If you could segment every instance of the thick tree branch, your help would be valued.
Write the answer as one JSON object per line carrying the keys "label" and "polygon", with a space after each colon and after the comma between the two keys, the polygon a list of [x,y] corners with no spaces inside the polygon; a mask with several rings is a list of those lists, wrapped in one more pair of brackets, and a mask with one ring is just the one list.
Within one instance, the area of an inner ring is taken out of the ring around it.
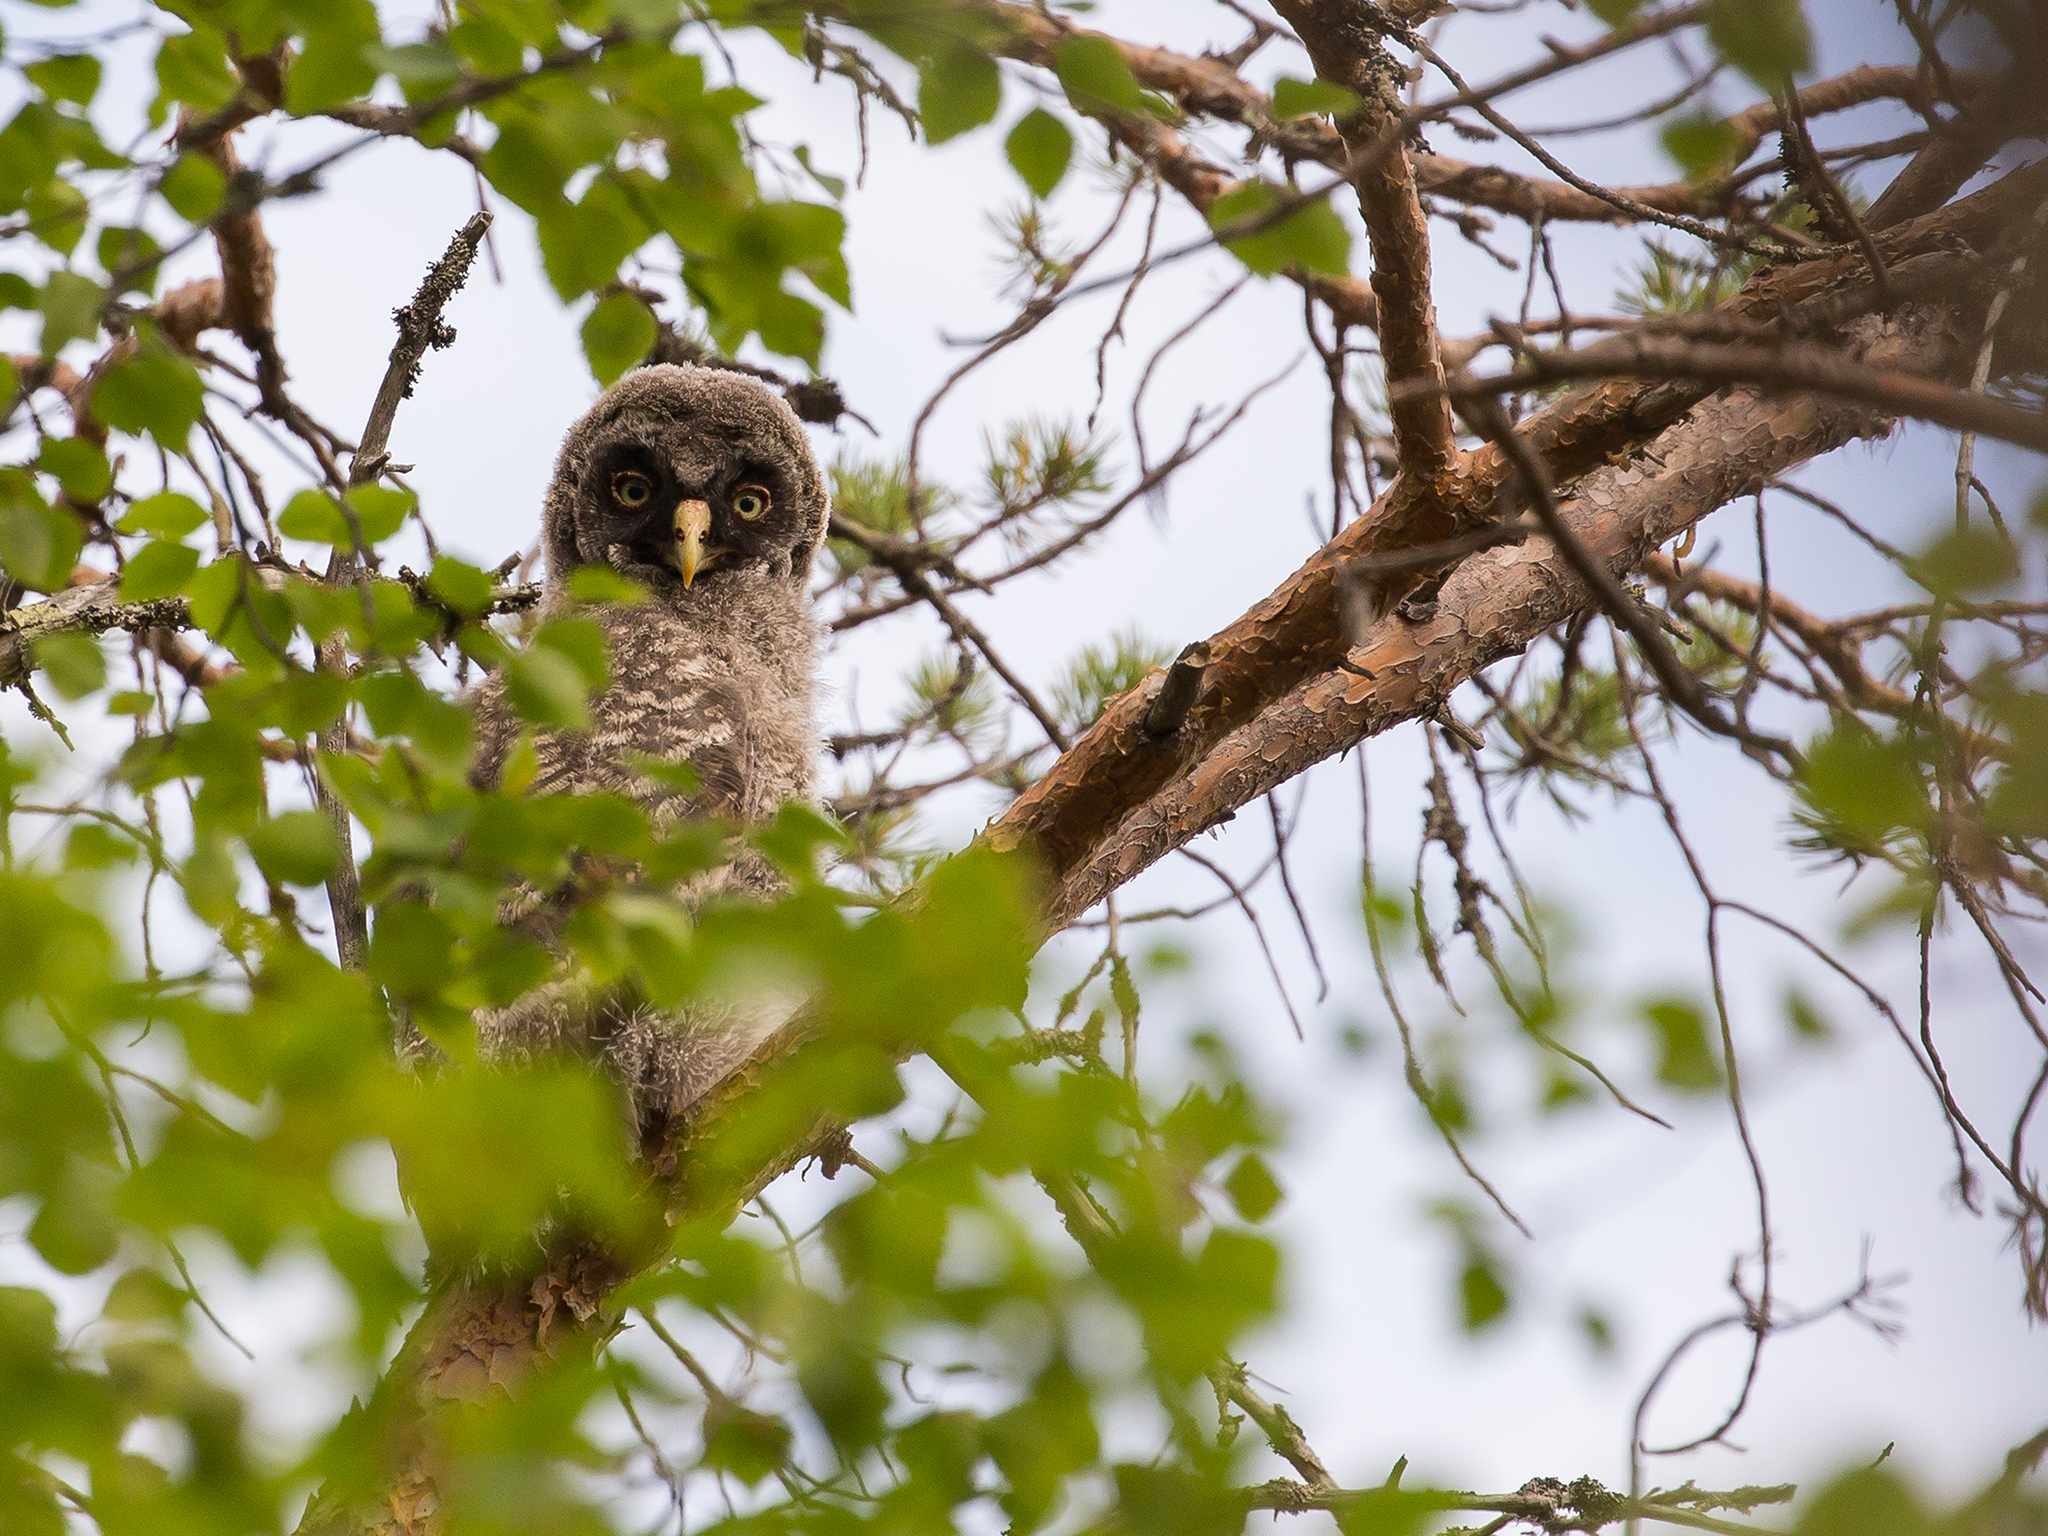
{"label": "thick tree branch", "polygon": [[1937,208],[1978,171],[2004,143],[2031,124],[2038,124],[2044,112],[2039,59],[2030,67],[2024,62],[1979,90],[1967,101],[1968,112],[1949,122],[1935,140],[1919,152],[1864,215],[1870,230],[1881,231]]}
{"label": "thick tree branch", "polygon": [[1378,302],[1381,351],[1388,382],[1413,382],[1422,392],[1402,395],[1389,407],[1402,474],[1433,495],[1446,494],[1459,463],[1448,400],[1431,399],[1423,405],[1424,394],[1444,379],[1431,286],[1432,265],[1428,225],[1406,146],[1397,143],[1377,158],[1366,153],[1400,112],[1401,73],[1378,37],[1377,8],[1357,0],[1276,0],[1276,7],[1305,43],[1320,78],[1356,94],[1363,107],[1338,125],[1346,174],[1358,197],[1371,244],[1371,285]]}
{"label": "thick tree branch", "polygon": [[[1201,761],[1126,816],[1090,850],[1086,863],[1060,879],[1048,903],[1050,924],[1060,927],[1199,832],[1229,820],[1237,809],[1314,764],[1405,721],[1432,716],[1457,686],[1590,604],[1589,594],[1566,557],[1546,539],[1475,553],[1452,572],[1437,595],[1435,616],[1420,625],[1392,615],[1361,633],[1346,666],[1306,681],[1218,743]],[[1758,489],[1770,475],[1884,426],[1881,417],[1864,407],[1839,402],[1771,402],[1744,390],[1711,400],[1623,465],[1604,465],[1584,475],[1560,499],[1560,514],[1578,538],[1613,573],[1627,572],[1652,548],[1728,501]]]}

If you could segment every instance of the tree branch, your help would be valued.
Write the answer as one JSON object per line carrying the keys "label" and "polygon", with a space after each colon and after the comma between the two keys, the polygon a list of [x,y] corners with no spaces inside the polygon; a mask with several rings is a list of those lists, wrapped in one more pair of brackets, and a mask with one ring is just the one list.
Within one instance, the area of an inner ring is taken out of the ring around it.
{"label": "tree branch", "polygon": [[2031,69],[2024,63],[1979,89],[1967,102],[1967,111],[1954,120],[1901,171],[1865,214],[1865,223],[1872,231],[1881,231],[1937,208],[1970,178],[2003,143],[2041,116],[2040,66],[2037,60]]}
{"label": "tree branch", "polygon": [[[1814,391],[1862,403],[1892,415],[1915,417],[1957,430],[1993,437],[2048,454],[2048,416],[1914,374],[1870,367],[1855,357],[1815,347],[1720,344],[1650,336],[1620,337],[1582,349],[1531,351],[1517,367],[1501,375],[1457,380],[1446,388],[1452,399],[1475,399],[1566,380],[1604,378],[1687,379],[1715,385],[1751,384],[1776,392]],[[1957,359],[1932,353],[1922,360],[1944,372],[1953,366]]]}
{"label": "tree branch", "polygon": [[351,485],[367,484],[381,474],[388,459],[388,439],[400,402],[412,394],[426,351],[451,345],[456,332],[441,319],[443,309],[463,284],[493,217],[481,209],[456,233],[443,255],[429,270],[410,302],[392,313],[399,331],[351,464],[349,478]]}
{"label": "tree branch", "polygon": [[[140,633],[158,629],[170,632],[194,629],[187,598],[174,596],[136,602],[122,600],[117,583],[110,580],[71,587],[47,599],[0,614],[0,690],[16,686],[33,671],[32,645],[43,636],[67,631],[94,634],[115,630]],[[491,614],[523,612],[539,604],[543,588],[537,582],[496,588],[485,612]]]}
{"label": "tree branch", "polygon": [[[1117,826],[1177,775],[1188,772],[1224,738],[1304,682],[1341,665],[1352,641],[1344,616],[1348,567],[1363,558],[1453,538],[1494,520],[1498,493],[1511,471],[1503,456],[1490,446],[1469,456],[1456,503],[1430,506],[1406,476],[1398,477],[1367,514],[1348,525],[1277,589],[1209,639],[1211,658],[1200,697],[1181,729],[1165,742],[1147,739],[1141,725],[1158,685],[1156,678],[1111,702],[1095,724],[985,834],[996,848],[1033,847],[1055,884],[1073,877]],[[1583,388],[1524,420],[1517,428],[1560,486],[1607,464],[1613,455],[1651,438],[1711,392],[1691,382],[1646,385],[1611,382]],[[1880,237],[1896,278],[1903,278],[1904,257],[1962,244],[1981,250],[1992,247],[2037,205],[2048,166],[2020,171],[1949,207]],[[1874,302],[1875,294],[1857,256],[1844,253],[1762,272],[1717,312],[1738,320],[1785,319],[1797,329],[1808,312],[1823,312],[1830,325],[1844,321],[1843,309]],[[1375,608],[1383,614],[1406,587],[1395,581],[1381,587]]]}
{"label": "tree branch", "polygon": [[[1476,554],[1451,571],[1436,599],[1436,614],[1424,624],[1390,615],[1359,634],[1347,666],[1307,680],[1216,744],[1201,760],[1115,823],[1086,850],[1085,862],[1057,877],[1046,905],[1051,926],[1063,926],[1175,848],[1312,765],[1405,721],[1433,716],[1455,688],[1586,606],[1590,595],[1568,560],[1548,539],[1538,538]],[[1771,402],[1745,390],[1710,400],[1625,465],[1604,465],[1584,475],[1560,500],[1559,516],[1610,573],[1631,570],[1646,552],[1729,500],[1757,490],[1770,475],[1882,427],[1869,409],[1839,402]]]}
{"label": "tree branch", "polygon": [[1390,411],[1402,474],[1432,496],[1447,494],[1460,463],[1448,400],[1427,397],[1444,380],[1431,287],[1431,253],[1428,227],[1407,148],[1397,142],[1384,154],[1369,158],[1366,152],[1399,115],[1401,73],[1378,38],[1377,8],[1360,0],[1276,0],[1276,8],[1303,39],[1320,78],[1358,96],[1362,109],[1339,122],[1345,173],[1358,197],[1370,240],[1372,288],[1378,302],[1378,330],[1387,383],[1414,383],[1420,389],[1394,398]]}

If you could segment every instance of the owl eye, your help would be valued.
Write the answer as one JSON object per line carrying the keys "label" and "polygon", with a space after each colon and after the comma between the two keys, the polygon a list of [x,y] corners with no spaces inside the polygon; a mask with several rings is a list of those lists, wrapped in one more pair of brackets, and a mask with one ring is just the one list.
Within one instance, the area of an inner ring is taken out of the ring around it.
{"label": "owl eye", "polygon": [[771,495],[767,489],[756,484],[744,484],[735,493],[732,504],[735,514],[743,520],[750,522],[757,521],[767,513],[771,505]]}
{"label": "owl eye", "polygon": [[620,505],[629,509],[637,510],[647,505],[653,496],[653,483],[644,475],[635,471],[622,471],[612,476],[611,487],[612,496]]}

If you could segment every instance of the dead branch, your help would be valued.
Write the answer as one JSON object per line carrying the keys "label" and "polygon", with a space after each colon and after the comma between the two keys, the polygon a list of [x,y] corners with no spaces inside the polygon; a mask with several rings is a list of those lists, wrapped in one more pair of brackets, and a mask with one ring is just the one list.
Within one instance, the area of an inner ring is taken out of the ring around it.
{"label": "dead branch", "polygon": [[399,331],[350,468],[349,481],[353,486],[368,483],[379,477],[388,461],[386,446],[400,401],[411,396],[426,351],[451,345],[456,332],[440,318],[444,307],[465,282],[472,261],[493,219],[489,211],[479,211],[456,233],[443,255],[429,270],[411,301],[392,313]]}

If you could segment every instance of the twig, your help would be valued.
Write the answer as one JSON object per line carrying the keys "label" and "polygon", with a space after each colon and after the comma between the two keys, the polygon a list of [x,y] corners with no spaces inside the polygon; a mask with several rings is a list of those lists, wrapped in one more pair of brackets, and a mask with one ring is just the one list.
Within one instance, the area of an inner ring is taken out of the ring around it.
{"label": "twig", "polygon": [[[452,345],[457,333],[440,318],[448,302],[462,286],[493,217],[487,210],[478,210],[459,230],[440,259],[431,267],[410,302],[392,313],[399,332],[350,465],[348,480],[351,488],[375,483],[389,465],[388,440],[400,402],[411,395],[426,351]],[[338,961],[347,970],[361,970],[367,957],[368,930],[348,811],[318,768],[312,776],[316,801],[333,828],[340,854],[327,884]],[[371,603],[366,573],[346,550],[335,548],[326,577],[336,583],[355,570],[367,613]],[[318,646],[317,657],[320,670],[343,675],[348,666],[345,640],[339,634]],[[348,748],[348,722],[346,713],[319,733],[320,752],[338,755]],[[375,557],[363,539],[358,515],[342,502],[357,553],[366,563]]]}
{"label": "twig", "polygon": [[[2035,241],[2022,241],[1989,304],[1981,329],[1981,338],[1967,390],[1970,395],[1981,396],[1987,384],[1998,329],[2009,301],[2025,273]],[[1955,475],[1956,491],[1956,525],[1959,531],[1969,527],[1969,494],[1974,484],[1975,431],[1965,430],[1959,444]],[[2048,199],[2044,199],[2030,219],[2030,231],[2037,236],[2048,224]]]}

